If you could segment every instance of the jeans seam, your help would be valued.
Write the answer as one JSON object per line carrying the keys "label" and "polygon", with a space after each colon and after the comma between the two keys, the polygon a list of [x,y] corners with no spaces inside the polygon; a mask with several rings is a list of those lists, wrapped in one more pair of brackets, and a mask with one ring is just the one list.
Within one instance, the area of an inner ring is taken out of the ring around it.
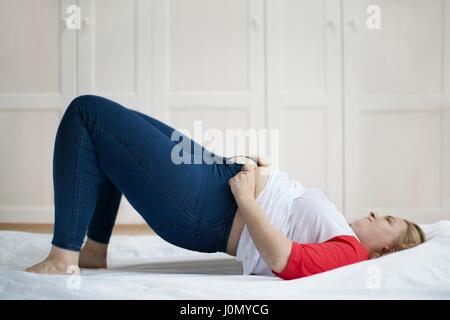
{"label": "jeans seam", "polygon": [[188,232],[189,236],[188,242],[184,245],[185,248],[189,250],[194,250],[196,249],[193,245],[200,235],[200,231],[189,226],[184,225],[177,222],[171,221],[164,223],[165,228],[168,230],[172,228],[173,227],[175,227],[177,232],[175,237],[179,236],[178,230],[181,234],[184,230]]}
{"label": "jeans seam", "polygon": [[88,124],[92,124],[97,127],[114,137],[125,149],[129,153],[132,158],[138,162],[144,170],[157,184],[161,190],[163,190],[167,198],[187,215],[191,220],[197,220],[195,216],[177,201],[177,200],[159,181],[151,172],[147,167],[147,166],[153,169],[151,166],[146,164],[140,157],[136,156],[128,146],[127,143],[123,142],[114,132],[114,130],[106,126],[98,124],[96,121],[92,121],[86,120],[85,122]]}
{"label": "jeans seam", "polygon": [[[103,136],[103,130],[100,130],[98,133],[98,143],[99,145]],[[99,159],[98,154],[97,148],[94,145],[94,149],[96,156],[96,158]],[[93,136],[95,133],[95,131],[93,131]]]}
{"label": "jeans seam", "polygon": [[80,132],[78,137],[77,146],[77,151],[76,164],[74,172],[75,176],[74,183],[74,195],[76,195],[74,198],[74,208],[73,208],[70,220],[69,227],[70,232],[68,236],[69,237],[68,242],[71,243],[74,241],[76,232],[74,226],[78,219],[79,213],[79,199],[80,195],[79,192],[79,188],[80,178],[78,173],[79,171],[80,154],[81,142],[82,135],[84,127],[80,125]]}
{"label": "jeans seam", "polygon": [[223,230],[223,242],[222,246],[223,248],[223,252],[227,253],[227,246],[229,238],[231,231],[232,226],[234,219],[233,213],[238,209],[236,207],[235,209],[234,203],[232,203],[225,220],[225,222]]}

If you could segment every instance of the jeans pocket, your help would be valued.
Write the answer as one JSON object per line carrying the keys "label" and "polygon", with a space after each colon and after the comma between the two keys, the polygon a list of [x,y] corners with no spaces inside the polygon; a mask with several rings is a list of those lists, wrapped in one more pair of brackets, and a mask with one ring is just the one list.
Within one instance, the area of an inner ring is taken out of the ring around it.
{"label": "jeans pocket", "polygon": [[160,236],[166,241],[176,246],[190,250],[195,250],[194,246],[196,242],[195,240],[199,237],[200,233],[199,231],[191,227],[174,222],[167,222],[162,229]]}

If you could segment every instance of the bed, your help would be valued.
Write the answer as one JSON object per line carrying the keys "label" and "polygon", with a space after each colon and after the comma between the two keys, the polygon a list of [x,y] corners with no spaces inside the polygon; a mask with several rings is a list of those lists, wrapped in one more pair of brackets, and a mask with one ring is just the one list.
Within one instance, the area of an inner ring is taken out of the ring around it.
{"label": "bed", "polygon": [[302,279],[287,281],[275,277],[253,276],[243,276],[241,265],[234,258],[223,253],[208,254],[190,251],[173,246],[157,236],[133,236],[117,235],[112,237],[108,260],[109,270],[93,270],[83,269],[80,277],[67,275],[53,276],[31,274],[21,271],[26,267],[41,260],[48,253],[51,236],[47,234],[40,234],[10,231],[0,231],[0,299],[448,299],[450,299],[450,221],[444,220],[433,224],[421,225],[429,238],[427,242],[417,247],[380,258],[351,265]]}

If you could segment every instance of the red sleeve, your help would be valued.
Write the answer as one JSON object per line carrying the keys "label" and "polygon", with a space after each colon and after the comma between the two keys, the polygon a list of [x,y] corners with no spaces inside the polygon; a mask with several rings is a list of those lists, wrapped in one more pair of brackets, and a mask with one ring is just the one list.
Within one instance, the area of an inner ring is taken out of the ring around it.
{"label": "red sleeve", "polygon": [[334,237],[322,243],[305,244],[301,244],[297,242],[293,242],[291,252],[286,266],[283,271],[278,273],[272,270],[273,273],[283,279],[290,280],[308,276],[330,270],[350,264],[369,259],[367,250],[358,239],[353,236],[348,235],[340,236]]}

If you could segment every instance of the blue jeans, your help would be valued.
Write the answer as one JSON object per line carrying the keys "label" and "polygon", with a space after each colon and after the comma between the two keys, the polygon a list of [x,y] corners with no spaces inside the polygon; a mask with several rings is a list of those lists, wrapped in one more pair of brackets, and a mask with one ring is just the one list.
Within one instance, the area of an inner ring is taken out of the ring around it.
{"label": "blue jeans", "polygon": [[[59,125],[55,141],[53,168],[55,219],[52,245],[69,250],[79,251],[87,234],[88,238],[101,243],[109,243],[119,206],[122,194],[156,233],[166,241],[182,248],[203,252],[226,252],[226,247],[237,205],[227,181],[241,170],[242,164],[228,162],[223,158],[213,154],[180,132],[181,140],[172,142],[171,136],[174,129],[155,119],[99,96],[87,95],[75,98],[68,107]],[[181,142],[191,147],[182,149],[180,155],[189,156],[192,163],[175,164],[171,157],[173,148]],[[208,161],[195,165],[194,157],[202,157]],[[202,154],[193,152],[196,147],[201,150]]]}

